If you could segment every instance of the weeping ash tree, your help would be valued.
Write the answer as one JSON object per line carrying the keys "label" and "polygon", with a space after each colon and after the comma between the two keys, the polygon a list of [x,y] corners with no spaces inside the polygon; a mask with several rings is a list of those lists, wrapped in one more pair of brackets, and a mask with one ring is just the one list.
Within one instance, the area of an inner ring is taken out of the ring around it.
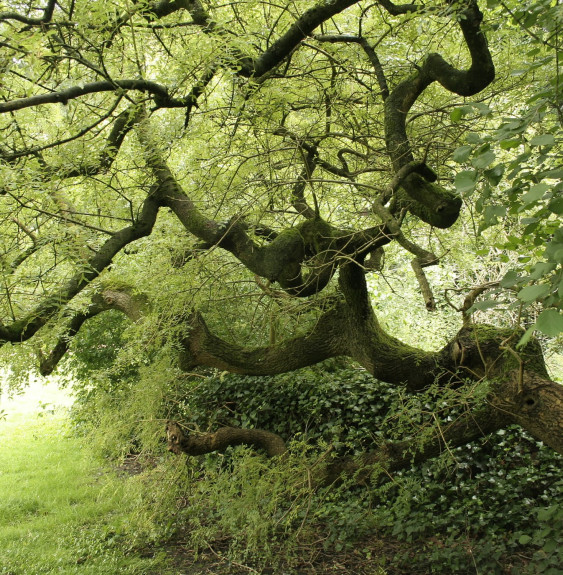
{"label": "weeping ash tree", "polygon": [[[481,385],[479,400],[417,443],[412,438],[375,445],[361,461],[336,463],[335,472],[377,463],[393,470],[514,424],[563,454],[563,388],[549,378],[538,342],[518,326],[494,327],[472,321],[477,298],[498,284],[468,285],[458,302],[461,329],[438,351],[427,351],[400,341],[379,322],[368,287],[371,277],[390,276],[405,262],[412,267],[429,314],[438,311],[427,270],[448,255],[440,242],[464,242],[455,223],[475,212],[475,189],[495,190],[504,173],[489,145],[474,150],[460,145],[472,122],[485,122],[489,107],[483,101],[507,89],[508,50],[494,59],[487,38],[503,27],[491,26],[475,0],[394,4],[388,0],[296,0],[280,3],[190,0],[131,1],[29,0],[8,2],[1,15],[0,189],[2,278],[0,340],[6,359],[21,349],[48,375],[72,348],[74,337],[96,316],[121,312],[139,328],[141,362],[150,363],[150,340],[169,347],[177,369],[189,373],[202,366],[227,372],[265,376],[289,372],[338,356],[351,358],[379,380],[416,394],[428,389]],[[222,428],[208,434],[188,434],[186,421],[167,424],[171,451],[196,455],[243,442],[259,446],[275,457],[285,452],[284,440],[268,430]],[[552,332],[560,324],[561,289],[551,281],[560,270],[555,261],[519,282],[516,272],[506,275],[501,287],[527,290],[519,303],[542,300],[548,313],[542,319]],[[552,205],[543,218],[555,249],[563,245],[556,218],[561,206]],[[521,134],[512,123],[505,128],[504,154],[517,153]],[[473,170],[461,171],[450,162],[454,148],[460,163],[473,152]],[[554,135],[537,133],[536,145],[553,146]],[[509,18],[492,1],[490,18]],[[547,188],[528,188],[535,201]],[[503,78],[495,80],[495,63],[503,67]]]}

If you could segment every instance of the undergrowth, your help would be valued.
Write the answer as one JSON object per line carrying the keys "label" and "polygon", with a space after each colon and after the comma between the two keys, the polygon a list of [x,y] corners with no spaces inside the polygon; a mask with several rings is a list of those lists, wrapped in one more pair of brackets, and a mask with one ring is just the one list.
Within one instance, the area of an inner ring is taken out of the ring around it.
{"label": "undergrowth", "polygon": [[[315,481],[317,468],[342,455],[356,457],[385,438],[425,434],[436,421],[447,421],[480,397],[481,389],[434,391],[411,399],[345,362],[334,360],[293,373],[267,378],[221,374],[182,375],[167,361],[166,352],[151,358],[157,370],[138,365],[129,375],[123,373],[116,392],[116,372],[110,373],[107,393],[101,385],[93,391],[85,388],[75,411],[77,429],[95,428],[105,452],[112,455],[145,454],[160,462],[142,476],[144,499],[139,501],[139,514],[150,508],[145,520],[153,526],[155,538],[183,536],[189,549],[198,554],[212,549],[229,563],[288,573],[302,573],[322,552],[359,554],[376,572],[391,575],[446,573],[453,574],[560,575],[563,562],[563,484],[560,473],[563,458],[516,428],[507,429],[420,465],[391,475],[375,470],[370,485],[357,485],[353,477],[341,484],[325,487]],[[289,443],[290,455],[282,460],[268,460],[264,454],[242,447],[187,460],[186,467],[166,470],[171,460],[182,463],[182,459],[164,453],[163,430],[166,418],[178,419],[194,433],[212,430],[224,424],[275,431]]]}

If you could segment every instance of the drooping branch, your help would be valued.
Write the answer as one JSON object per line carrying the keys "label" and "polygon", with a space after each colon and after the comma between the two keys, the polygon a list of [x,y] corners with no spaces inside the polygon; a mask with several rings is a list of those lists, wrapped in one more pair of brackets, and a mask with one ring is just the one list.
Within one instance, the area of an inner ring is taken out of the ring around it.
{"label": "drooping branch", "polygon": [[136,322],[142,318],[148,307],[148,299],[142,294],[137,294],[128,286],[105,287],[92,297],[92,303],[84,310],[77,312],[72,312],[62,334],[47,356],[39,352],[39,372],[44,376],[51,374],[69,349],[72,339],[79,331],[84,323],[88,320],[107,310],[116,309],[128,316],[131,321]]}
{"label": "drooping branch", "polygon": [[74,314],[65,327],[64,334],[60,336],[58,340],[49,353],[46,355],[40,351],[38,352],[39,360],[39,371],[41,375],[46,376],[51,374],[69,349],[71,340],[75,336],[86,321],[104,311],[103,307],[95,304],[90,306],[85,310]]}
{"label": "drooping branch", "polygon": [[42,327],[66,304],[81,291],[106,268],[110,265],[115,255],[131,242],[150,234],[156,219],[160,205],[157,188],[145,200],[141,211],[136,221],[132,224],[114,233],[84,264],[78,272],[74,275],[58,290],[46,296],[38,306],[23,317],[7,325],[0,324],[0,345],[9,342],[17,342],[29,339]]}

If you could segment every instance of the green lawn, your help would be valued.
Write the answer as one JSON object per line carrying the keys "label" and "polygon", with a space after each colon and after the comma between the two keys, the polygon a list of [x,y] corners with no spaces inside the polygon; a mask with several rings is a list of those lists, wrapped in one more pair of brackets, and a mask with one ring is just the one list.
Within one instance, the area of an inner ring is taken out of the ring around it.
{"label": "green lawn", "polygon": [[128,489],[129,478],[116,476],[105,469],[102,461],[96,459],[70,431],[65,409],[51,405],[42,410],[24,399],[13,402],[0,404],[0,413],[4,410],[4,417],[0,421],[0,575],[33,575],[46,573],[91,575],[116,574],[157,574],[165,571],[160,555],[144,558],[132,546],[134,526],[135,496]]}

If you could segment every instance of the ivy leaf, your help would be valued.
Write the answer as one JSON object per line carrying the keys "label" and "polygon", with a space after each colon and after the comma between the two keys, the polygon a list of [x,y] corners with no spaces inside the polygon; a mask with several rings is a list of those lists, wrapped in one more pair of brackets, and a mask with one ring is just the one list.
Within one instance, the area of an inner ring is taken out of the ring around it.
{"label": "ivy leaf", "polygon": [[554,337],[563,331],[563,313],[562,313],[555,309],[548,309],[541,312],[536,321],[536,329],[537,329],[546,335]]}
{"label": "ivy leaf", "polygon": [[518,542],[519,544],[524,545],[528,544],[532,539],[532,537],[526,534],[524,534],[519,537]]}

